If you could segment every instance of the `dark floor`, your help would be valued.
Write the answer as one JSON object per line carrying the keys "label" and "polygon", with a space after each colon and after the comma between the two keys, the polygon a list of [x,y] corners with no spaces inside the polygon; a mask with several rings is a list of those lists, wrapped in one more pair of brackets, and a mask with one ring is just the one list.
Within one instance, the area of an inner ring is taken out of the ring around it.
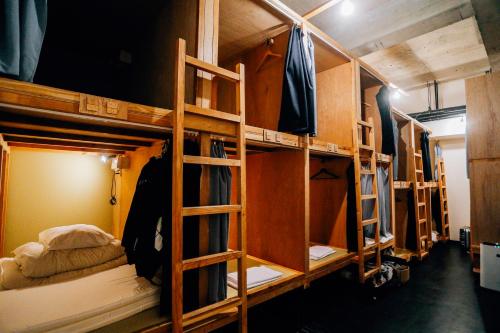
{"label": "dark floor", "polygon": [[[448,241],[448,244],[438,244],[434,246],[429,257],[422,262],[412,262],[411,267],[411,279],[405,286],[374,290],[343,279],[338,274],[316,281],[308,290],[297,290],[249,310],[249,332],[296,332],[303,333],[356,332],[424,332],[428,333],[437,332],[500,332],[500,293],[479,288],[478,277],[471,272],[470,260],[468,255],[462,252],[458,243]],[[236,326],[226,328],[220,332],[235,332]]]}

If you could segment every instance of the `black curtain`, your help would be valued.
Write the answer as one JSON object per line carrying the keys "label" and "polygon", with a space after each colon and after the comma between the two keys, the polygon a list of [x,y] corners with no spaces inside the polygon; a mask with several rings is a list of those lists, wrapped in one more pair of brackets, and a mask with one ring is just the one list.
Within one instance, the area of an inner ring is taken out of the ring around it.
{"label": "black curtain", "polygon": [[[305,35],[298,25],[293,25],[289,38],[284,70],[281,107],[278,129],[280,131],[290,132],[298,134],[309,134],[315,137],[317,130],[316,101],[315,64],[314,63],[314,47],[309,35]],[[306,41],[304,46],[303,37]]]}
{"label": "black curtain", "polygon": [[436,225],[436,231],[440,234],[444,233],[443,232],[442,228],[441,209],[440,194],[438,189],[432,193],[431,198],[432,216],[435,221]]}
{"label": "black curtain", "polygon": [[[232,176],[230,168],[226,166],[210,166],[210,205],[226,205],[230,204],[231,192]],[[210,216],[209,227],[209,254],[228,251],[229,214],[217,214]],[[214,303],[223,300],[227,297],[227,262],[209,266],[208,271],[208,303]],[[211,147],[211,157],[220,158],[227,158],[224,150],[224,146],[222,142],[214,142]]]}
{"label": "black curtain", "polygon": [[431,159],[430,158],[429,137],[429,133],[427,132],[423,132],[420,139],[421,143],[422,157],[423,167],[424,177],[425,181],[432,181]]}

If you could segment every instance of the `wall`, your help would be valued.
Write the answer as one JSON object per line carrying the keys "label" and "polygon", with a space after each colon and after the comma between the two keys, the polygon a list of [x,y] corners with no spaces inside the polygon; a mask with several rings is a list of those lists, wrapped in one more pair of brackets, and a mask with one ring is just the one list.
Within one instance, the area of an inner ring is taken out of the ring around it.
{"label": "wall", "polygon": [[5,232],[6,233],[4,254],[7,255],[18,246],[30,241],[37,241],[39,231],[55,226],[80,223],[93,224],[108,232],[112,232],[112,207],[109,203],[109,198],[112,173],[109,163],[105,164],[101,162],[99,155],[71,152],[61,152],[12,148],[11,153],[10,173],[7,196],[7,210]]}
{"label": "wall", "polygon": [[[442,108],[465,105],[466,104],[465,95],[465,80],[456,80],[439,84],[439,107]],[[428,109],[428,93],[427,88],[421,88],[415,90],[407,91],[408,96],[403,95],[398,99],[391,99],[393,106],[406,113],[411,113],[427,111]],[[431,86],[431,108],[435,110],[434,86]]]}
{"label": "wall", "polygon": [[442,149],[442,154],[445,164],[447,184],[448,205],[450,228],[450,238],[453,240],[459,240],[459,229],[463,226],[470,226],[470,196],[469,189],[470,183],[467,177],[466,164],[466,155],[465,142],[464,138],[457,138],[459,139],[440,140],[440,145]]}

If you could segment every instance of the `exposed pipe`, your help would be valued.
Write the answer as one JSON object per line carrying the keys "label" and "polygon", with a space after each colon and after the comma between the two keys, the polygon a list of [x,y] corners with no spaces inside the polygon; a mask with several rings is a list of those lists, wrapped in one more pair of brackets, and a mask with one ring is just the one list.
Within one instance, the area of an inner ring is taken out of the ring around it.
{"label": "exposed pipe", "polygon": [[438,88],[438,84],[436,80],[434,80],[434,84],[435,98],[435,110],[439,110],[439,99]]}

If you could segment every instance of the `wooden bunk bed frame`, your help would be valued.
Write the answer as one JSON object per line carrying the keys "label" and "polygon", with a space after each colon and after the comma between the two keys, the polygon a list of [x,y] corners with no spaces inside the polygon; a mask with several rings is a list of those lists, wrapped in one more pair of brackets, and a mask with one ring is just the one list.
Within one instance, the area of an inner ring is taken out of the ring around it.
{"label": "wooden bunk bed frame", "polygon": [[[222,207],[209,207],[183,208],[177,199],[174,203],[174,215],[173,234],[182,239],[182,216],[186,214],[209,214],[228,212],[238,215],[238,237],[229,242],[236,250],[218,255],[204,256],[187,262],[181,259],[181,243],[173,243],[173,305],[172,321],[148,328],[144,332],[212,330],[239,320],[239,332],[246,332],[246,309],[294,289],[307,286],[315,280],[352,264],[358,265],[360,283],[364,282],[380,270],[381,250],[396,246],[396,239],[380,245],[378,216],[368,223],[376,223],[376,243],[367,249],[364,245],[363,227],[367,222],[362,220],[360,203],[368,198],[360,193],[361,161],[368,159],[372,166],[371,174],[377,164],[387,164],[391,173],[392,230],[395,234],[395,190],[402,187],[416,186],[414,181],[392,182],[392,157],[379,154],[373,119],[363,119],[360,114],[361,102],[361,67],[384,84],[389,84],[378,72],[352,55],[333,39],[309,22],[310,18],[321,11],[302,17],[277,0],[266,0],[259,4],[264,10],[284,18],[287,23],[296,22],[311,32],[316,40],[342,61],[332,60],[340,74],[318,73],[318,80],[325,80],[345,91],[344,105],[337,106],[343,113],[330,111],[332,100],[328,100],[324,106],[318,106],[320,125],[341,120],[349,125],[336,136],[324,131],[316,138],[283,133],[270,128],[248,125],[249,113],[245,111],[244,65],[239,66],[235,72],[217,66],[218,28],[218,1],[214,0],[214,18],[206,11],[199,14],[201,23],[215,26],[212,37],[198,42],[213,50],[211,54],[198,52],[198,58],[188,56],[180,41],[177,52],[174,110],[143,105],[7,79],[0,78],[0,132],[3,136],[1,174],[7,174],[8,146],[60,149],[121,154],[156,144],[164,139],[166,133],[174,132],[175,161],[177,177],[182,175],[182,163],[199,163],[205,165],[228,165],[239,168],[238,179],[238,203]],[[246,197],[246,157],[252,154],[272,154],[273,152],[292,151],[302,155],[304,210],[302,244],[296,250],[304,260],[297,266],[284,264],[250,253],[246,232],[246,211],[248,204]],[[310,234],[310,158],[341,158],[354,162],[355,170],[358,243],[358,250],[354,252],[333,246],[339,251],[338,255],[315,262],[309,260]],[[229,261],[228,271],[238,271],[240,277],[238,291],[229,292],[229,299],[219,304],[206,306],[189,314],[182,314],[182,271],[187,268],[197,268],[224,261]],[[218,111],[211,91],[216,85],[207,90],[205,82],[197,93],[202,95],[195,105],[186,103],[182,92],[184,69],[186,63],[211,75],[197,73],[205,81],[217,76],[236,84],[236,114]],[[236,158],[222,163],[206,156],[190,158],[182,155],[182,137],[185,130],[200,132],[201,151],[206,153],[206,144],[214,137],[225,139]],[[246,291],[245,275],[246,268],[264,264],[284,273],[283,278]],[[415,126],[426,129],[423,125],[398,110],[392,112],[405,119]],[[4,216],[4,185],[0,190],[0,217]],[[365,272],[365,261],[375,256],[375,268]],[[174,187],[173,197],[182,193],[182,184],[177,182]],[[368,197],[377,201],[377,189],[375,180],[374,193]],[[368,133],[369,142],[363,142],[361,132]],[[206,204],[207,197],[202,192],[200,205]],[[201,219],[200,227],[206,226],[207,220]],[[246,73],[247,81],[253,73]],[[202,172],[202,183],[207,180]],[[0,242],[4,233],[0,229]]]}

